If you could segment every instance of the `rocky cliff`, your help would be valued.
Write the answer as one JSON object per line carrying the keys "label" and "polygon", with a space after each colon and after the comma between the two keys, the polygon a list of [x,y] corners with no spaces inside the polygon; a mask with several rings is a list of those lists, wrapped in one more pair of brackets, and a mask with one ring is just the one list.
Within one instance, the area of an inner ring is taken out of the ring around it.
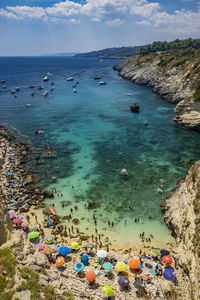
{"label": "rocky cliff", "polygon": [[189,275],[191,284],[191,288],[186,298],[184,299],[199,299],[200,293],[200,161],[199,161],[189,169],[187,178],[182,181],[167,195],[162,199],[161,206],[164,212],[164,218],[166,223],[172,230],[172,232],[176,239],[177,246],[175,250],[176,256],[178,258],[181,265]]}
{"label": "rocky cliff", "polygon": [[133,57],[117,64],[114,68],[119,71],[120,76],[138,84],[145,85],[152,87],[154,92],[158,93],[161,97],[171,103],[176,105],[175,110],[175,116],[174,121],[185,127],[196,130],[200,130],[200,75],[200,57],[177,57],[172,54],[158,54],[154,53],[154,54]]}
{"label": "rocky cliff", "polygon": [[7,209],[5,207],[1,206],[0,207],[0,246],[4,243],[10,238],[12,229],[12,223],[7,212]]}

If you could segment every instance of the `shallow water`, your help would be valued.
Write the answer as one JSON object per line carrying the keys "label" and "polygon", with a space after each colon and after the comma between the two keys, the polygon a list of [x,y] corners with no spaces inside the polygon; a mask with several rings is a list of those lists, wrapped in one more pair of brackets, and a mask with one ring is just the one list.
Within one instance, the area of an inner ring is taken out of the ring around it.
{"label": "shallow water", "polygon": [[[189,165],[199,159],[200,151],[200,141],[198,133],[186,130],[175,125],[172,120],[174,115],[173,107],[158,96],[152,93],[151,89],[120,79],[117,73],[111,69],[117,60],[107,60],[101,61],[95,58],[37,57],[33,58],[0,58],[0,79],[7,79],[7,88],[0,91],[0,121],[10,125],[14,133],[33,145],[31,157],[28,164],[39,178],[36,184],[44,185],[49,189],[56,188],[57,193],[54,199],[47,200],[48,204],[55,204],[56,212],[63,216],[69,215],[69,209],[76,205],[79,209],[73,211],[72,217],[81,219],[80,231],[94,233],[93,213],[97,218],[98,231],[108,236],[112,242],[133,244],[138,242],[138,235],[144,231],[146,235],[153,234],[155,243],[168,242],[172,241],[170,234],[163,220],[159,205],[161,197],[173,187],[179,179],[185,176]],[[43,97],[42,92],[35,89],[36,93],[32,98],[29,84],[43,85],[49,92],[48,98]],[[55,90],[51,92],[49,83],[43,83],[42,78],[48,72],[54,73],[52,79],[55,84]],[[54,158],[42,156],[42,150],[49,144],[58,155]],[[140,103],[141,113],[135,114],[130,112],[129,107],[134,102]],[[65,81],[68,76],[72,76],[80,83],[76,85],[77,93],[73,93],[72,82]],[[97,72],[108,84],[101,87],[93,77]],[[12,95],[8,95],[8,91],[20,85],[21,91],[16,93],[17,99]],[[129,174],[128,178],[123,178],[118,172],[123,168],[127,168]],[[35,130],[44,129],[46,134],[40,135],[35,135]],[[62,201],[69,201],[70,205],[62,208]],[[37,166],[34,157],[40,155],[40,162]],[[56,183],[52,183],[52,175],[58,178]],[[93,205],[92,209],[87,210],[88,202]],[[158,193],[156,188],[161,188],[164,193]],[[140,219],[139,223],[134,222],[135,216]],[[114,222],[114,226],[109,226],[107,221]],[[143,124],[144,120],[148,120],[149,126]],[[28,103],[32,104],[29,108],[24,105]]]}

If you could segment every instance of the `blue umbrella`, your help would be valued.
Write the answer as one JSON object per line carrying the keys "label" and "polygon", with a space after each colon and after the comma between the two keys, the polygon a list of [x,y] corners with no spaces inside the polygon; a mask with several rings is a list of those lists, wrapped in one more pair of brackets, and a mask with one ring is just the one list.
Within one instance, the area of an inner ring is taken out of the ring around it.
{"label": "blue umbrella", "polygon": [[71,248],[65,247],[61,247],[59,250],[59,254],[62,256],[66,256],[67,255],[71,252],[70,249]]}
{"label": "blue umbrella", "polygon": [[89,248],[90,249],[94,248],[94,245],[91,243],[90,243],[86,245],[85,248]]}
{"label": "blue umbrella", "polygon": [[177,279],[176,275],[174,274],[174,270],[172,269],[165,269],[165,273],[164,271],[163,275],[165,279],[170,281],[175,282]]}
{"label": "blue umbrella", "polygon": [[74,270],[78,272],[81,272],[84,268],[85,267],[83,263],[79,262],[74,265]]}
{"label": "blue umbrella", "polygon": [[129,278],[125,276],[121,276],[118,281],[118,283],[121,287],[126,288],[128,288],[130,283],[129,279],[127,279]]}
{"label": "blue umbrella", "polygon": [[164,249],[160,251],[160,254],[163,256],[168,256],[170,254],[169,251],[168,251]]}
{"label": "blue umbrella", "polygon": [[113,266],[110,262],[107,262],[103,264],[102,267],[106,270],[110,270],[114,267]]}
{"label": "blue umbrella", "polygon": [[89,256],[87,255],[82,255],[81,260],[81,262],[85,265],[83,266],[88,266],[89,264]]}

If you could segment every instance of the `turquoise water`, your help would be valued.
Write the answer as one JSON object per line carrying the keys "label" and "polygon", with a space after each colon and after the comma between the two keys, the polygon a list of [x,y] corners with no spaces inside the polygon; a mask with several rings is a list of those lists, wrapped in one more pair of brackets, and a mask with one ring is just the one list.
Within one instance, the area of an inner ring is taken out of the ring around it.
{"label": "turquoise water", "polygon": [[[0,91],[0,119],[2,123],[9,124],[14,132],[27,142],[32,144],[32,151],[28,165],[38,177],[37,185],[44,185],[49,189],[56,188],[55,199],[47,199],[48,204],[54,203],[56,212],[63,216],[69,215],[71,207],[78,206],[78,210],[73,210],[72,218],[78,218],[80,222],[79,229],[90,234],[94,232],[93,214],[96,214],[98,231],[109,237],[112,243],[126,242],[131,245],[138,242],[138,235],[143,231],[148,235],[153,233],[154,243],[171,242],[170,233],[164,223],[159,204],[162,196],[175,186],[176,182],[186,175],[188,166],[198,160],[200,155],[200,143],[199,134],[179,127],[173,123],[174,107],[161,99],[148,88],[120,79],[116,71],[111,70],[117,60],[103,60],[84,58],[51,58],[0,58],[0,79],[7,79],[7,88]],[[34,97],[30,96],[31,90],[27,87],[31,84],[42,85],[50,92],[46,98],[42,96],[42,92],[36,90]],[[46,72],[50,72],[54,75],[51,80],[55,82],[55,89],[51,92],[49,83],[43,83],[42,79]],[[43,157],[43,148],[50,146],[56,153],[57,157]],[[135,114],[130,112],[129,107],[134,102],[140,103],[141,113]],[[73,76],[80,83],[76,85],[77,93],[73,93],[72,82],[65,81],[68,76]],[[101,87],[93,77],[97,72],[108,84]],[[8,90],[20,85],[21,89],[16,98],[12,95],[8,95]],[[121,177],[119,173],[122,168],[126,168],[129,173],[128,179]],[[35,131],[40,129],[45,130],[45,135],[35,135]],[[34,157],[40,155],[40,162],[37,166]],[[53,184],[51,176],[57,176],[57,181]],[[68,201],[68,206],[62,208],[63,201]],[[134,217],[139,217],[140,221],[135,224]],[[109,221],[114,223],[114,227],[108,226]],[[157,188],[161,188],[164,193],[158,193]],[[142,124],[147,119],[149,126]],[[24,105],[28,103],[32,104],[29,108]],[[88,210],[88,203],[93,206]]]}

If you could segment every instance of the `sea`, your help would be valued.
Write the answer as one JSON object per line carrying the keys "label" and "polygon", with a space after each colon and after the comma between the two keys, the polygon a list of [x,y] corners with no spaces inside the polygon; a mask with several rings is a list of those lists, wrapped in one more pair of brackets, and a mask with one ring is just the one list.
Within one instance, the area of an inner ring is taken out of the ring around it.
{"label": "sea", "polygon": [[[119,60],[115,59],[103,59],[84,57],[51,57],[0,57],[0,63],[0,122],[16,135],[17,139],[31,145],[31,150],[26,164],[32,171],[36,185],[54,191],[55,198],[46,199],[46,204],[54,207],[57,214],[65,219],[71,214],[72,218],[71,222],[65,220],[65,225],[78,227],[81,232],[88,235],[94,234],[95,230],[112,244],[133,246],[141,242],[139,235],[144,232],[146,237],[153,236],[152,241],[154,245],[173,243],[173,239],[164,221],[160,206],[161,199],[175,186],[178,181],[186,176],[188,167],[200,158],[200,137],[199,133],[182,128],[173,122],[174,114],[174,106],[165,101],[152,92],[151,88],[140,86],[126,80],[121,79],[112,68]],[[132,113],[129,106],[136,102],[140,105],[140,113]],[[128,176],[122,176],[119,171],[123,168],[127,169]],[[48,74],[49,81],[44,82],[42,78]],[[17,87],[21,89],[15,93],[9,93]],[[98,80],[93,80],[96,74],[102,77]],[[44,90],[48,90],[48,96],[43,96]],[[73,77],[74,81],[67,81],[67,77]],[[103,80],[108,84],[102,85],[98,83]],[[38,91],[40,85],[44,88]],[[35,134],[41,130],[42,134]],[[3,79],[7,83],[1,83]]]}

